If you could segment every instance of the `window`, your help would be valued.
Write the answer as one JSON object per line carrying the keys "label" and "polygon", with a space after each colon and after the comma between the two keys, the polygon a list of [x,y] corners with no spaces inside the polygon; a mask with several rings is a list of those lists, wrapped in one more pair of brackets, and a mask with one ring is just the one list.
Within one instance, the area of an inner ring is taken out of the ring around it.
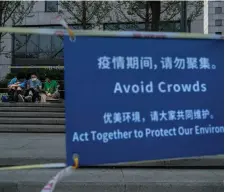
{"label": "window", "polygon": [[45,1],[45,12],[58,12],[58,1]]}
{"label": "window", "polygon": [[222,35],[222,32],[215,32],[215,34]]}
{"label": "window", "polygon": [[26,52],[26,39],[27,35],[16,34],[14,37],[15,38],[14,41],[14,48],[16,52],[22,52],[20,53]]}
{"label": "window", "polygon": [[159,29],[160,31],[169,32],[176,32],[180,31],[180,26],[181,28],[180,22],[172,22],[162,21],[161,23],[160,21]]}
{"label": "window", "polygon": [[215,7],[215,14],[222,14],[222,7]]}
{"label": "window", "polygon": [[27,57],[32,58],[38,58],[39,46],[39,35],[35,35],[31,34],[33,35],[28,35],[27,37],[27,41],[26,45],[27,49]]}
{"label": "window", "polygon": [[145,26],[145,25],[141,23],[142,24],[128,23],[107,23],[105,24],[104,25],[104,30],[108,30],[121,31],[141,31],[139,30],[143,31]]}
{"label": "window", "polygon": [[215,22],[215,26],[222,26],[222,20],[220,19],[216,19]]}
{"label": "window", "polygon": [[[145,23],[141,22],[139,23],[104,23],[103,26],[104,30],[108,30],[125,31],[145,31]],[[180,23],[179,21],[167,22],[163,22],[163,20],[160,24],[159,29],[160,27],[160,31],[175,32],[181,31],[180,30]],[[188,31],[190,31],[190,26],[188,22]],[[150,25],[149,27],[151,28],[151,23],[148,24]]]}
{"label": "window", "polygon": [[[57,53],[58,51],[62,49],[63,45],[63,36],[59,36],[53,35],[55,36],[51,36],[51,50],[53,53]],[[63,27],[61,26],[57,26],[52,28],[63,29]]]}
{"label": "window", "polygon": [[[13,50],[15,59],[16,58],[62,58],[64,54],[63,51],[63,39],[62,35],[61,37],[54,35],[53,36],[47,35],[25,35],[15,34],[13,40],[14,46],[14,50]],[[48,28],[63,29],[63,27],[61,26],[44,26],[45,27],[43,28]],[[83,27],[80,25],[73,25],[72,28],[76,29],[80,29]],[[89,24],[88,25],[88,29],[89,28],[93,27]],[[40,27],[44,27],[42,26],[40,26]]]}
{"label": "window", "polygon": [[40,38],[40,43],[39,44],[41,53],[42,52],[51,52],[51,36],[49,35],[41,35]]}

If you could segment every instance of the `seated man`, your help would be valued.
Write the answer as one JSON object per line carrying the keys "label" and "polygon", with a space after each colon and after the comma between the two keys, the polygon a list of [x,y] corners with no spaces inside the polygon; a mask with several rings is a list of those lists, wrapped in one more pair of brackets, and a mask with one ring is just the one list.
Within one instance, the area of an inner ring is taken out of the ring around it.
{"label": "seated man", "polygon": [[39,92],[42,88],[42,84],[40,80],[38,79],[36,74],[34,73],[31,74],[31,79],[28,80],[27,85],[27,91],[26,95],[28,95],[24,98],[29,102],[38,102],[39,98]]}
{"label": "seated man", "polygon": [[17,74],[17,77],[13,78],[8,84],[8,91],[9,101],[22,102],[24,102],[24,93],[26,86],[26,82],[27,84],[26,78],[24,73],[21,72]]}
{"label": "seated man", "polygon": [[60,94],[58,90],[59,85],[58,85],[57,81],[51,79],[53,78],[50,76],[46,76],[45,82],[44,85],[44,93],[41,93],[41,102],[46,102],[46,100],[54,99],[58,99],[60,98]]}

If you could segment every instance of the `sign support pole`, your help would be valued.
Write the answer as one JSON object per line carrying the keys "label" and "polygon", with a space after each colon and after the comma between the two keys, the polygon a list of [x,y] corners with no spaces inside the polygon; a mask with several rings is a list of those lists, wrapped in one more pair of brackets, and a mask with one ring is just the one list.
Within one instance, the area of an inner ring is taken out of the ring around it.
{"label": "sign support pole", "polygon": [[204,20],[203,24],[204,34],[208,34],[208,0],[204,0]]}

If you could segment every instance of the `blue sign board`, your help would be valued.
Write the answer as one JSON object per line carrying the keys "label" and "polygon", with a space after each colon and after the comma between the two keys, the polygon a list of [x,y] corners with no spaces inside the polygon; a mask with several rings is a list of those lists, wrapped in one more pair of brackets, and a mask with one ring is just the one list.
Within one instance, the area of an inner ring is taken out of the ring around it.
{"label": "blue sign board", "polygon": [[74,43],[65,37],[64,48],[66,99],[66,132],[67,164],[72,165],[72,155],[76,152],[80,157],[80,164],[86,166],[154,160],[223,154],[224,150],[224,57],[224,41],[212,39],[155,39],[108,37],[91,37],[84,36],[78,37]]}

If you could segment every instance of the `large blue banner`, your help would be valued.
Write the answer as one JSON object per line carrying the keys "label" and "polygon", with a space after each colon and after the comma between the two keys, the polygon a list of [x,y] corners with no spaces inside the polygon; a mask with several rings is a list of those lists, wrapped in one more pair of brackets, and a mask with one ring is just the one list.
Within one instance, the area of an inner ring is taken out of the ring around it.
{"label": "large blue banner", "polygon": [[189,157],[223,154],[224,150],[224,50],[224,40],[184,39],[142,39],[111,37],[77,37],[74,43],[65,37],[64,47],[66,94],[66,133],[67,161],[68,165],[72,165],[72,156],[74,152],[80,155],[80,164],[84,166],[116,163]]}

